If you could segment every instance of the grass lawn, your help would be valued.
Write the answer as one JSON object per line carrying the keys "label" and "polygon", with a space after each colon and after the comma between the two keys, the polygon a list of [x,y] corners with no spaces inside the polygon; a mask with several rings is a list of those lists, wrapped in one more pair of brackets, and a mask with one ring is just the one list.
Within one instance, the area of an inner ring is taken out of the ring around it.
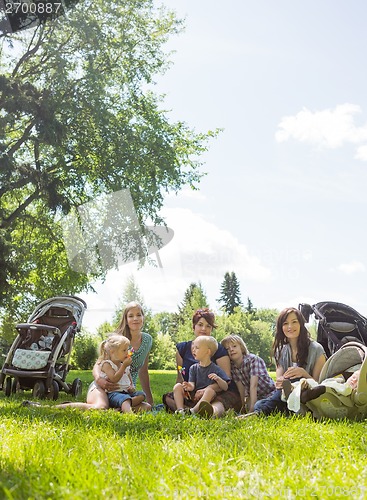
{"label": "grass lawn", "polygon": [[[311,418],[274,416],[240,421],[229,415],[222,419],[209,421],[194,417],[182,417],[161,412],[138,415],[123,415],[113,411],[86,411],[67,409],[20,407],[22,399],[30,398],[30,394],[17,394],[7,399],[2,392],[0,396],[0,499],[7,499],[141,499],[186,498],[221,499],[236,499],[267,498],[278,499],[323,498],[367,499],[367,427],[366,422],[357,423],[342,421],[314,422]],[[171,390],[175,377],[175,372],[153,372],[151,378],[156,403],[160,403],[162,393]],[[70,372],[69,380],[79,376],[85,383],[83,398],[91,377],[90,372]],[[64,393],[60,393],[58,402],[71,398]]]}

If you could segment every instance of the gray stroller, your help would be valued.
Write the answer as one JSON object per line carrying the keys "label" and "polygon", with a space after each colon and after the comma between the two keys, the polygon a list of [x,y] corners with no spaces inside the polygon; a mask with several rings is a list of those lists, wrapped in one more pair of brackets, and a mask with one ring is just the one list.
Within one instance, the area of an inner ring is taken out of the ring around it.
{"label": "gray stroller", "polygon": [[[367,347],[361,343],[357,342],[350,342],[341,346],[326,362],[320,374],[319,385],[326,385],[326,392],[317,398],[307,402],[305,405],[316,419],[330,418],[329,419],[345,419],[361,421],[367,418]],[[331,386],[327,386],[326,380],[341,375],[346,379],[358,370],[360,371],[357,388],[352,390],[350,394],[346,396],[341,394],[333,388],[331,381]]]}
{"label": "gray stroller", "polygon": [[0,374],[0,388],[4,389],[6,396],[25,390],[32,390],[33,397],[41,399],[46,398],[56,400],[61,389],[75,397],[81,394],[82,388],[81,380],[77,378],[70,384],[66,382],[66,377],[69,371],[69,365],[71,353],[76,333],[80,330],[84,313],[87,306],[83,300],[74,296],[57,296],[41,302],[35,309],[28,319],[27,323],[17,324],[15,328],[19,332],[8,353]]}

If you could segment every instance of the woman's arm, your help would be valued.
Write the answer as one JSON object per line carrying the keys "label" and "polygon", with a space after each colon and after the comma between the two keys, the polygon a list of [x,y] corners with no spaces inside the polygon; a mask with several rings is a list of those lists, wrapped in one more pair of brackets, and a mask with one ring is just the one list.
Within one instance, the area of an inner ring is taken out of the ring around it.
{"label": "woman's arm", "polygon": [[276,382],[275,380],[276,389],[282,389],[283,380],[285,375],[284,370],[284,368],[280,365],[279,364],[276,368]]}
{"label": "woman's arm", "polygon": [[93,368],[92,373],[95,380],[96,384],[104,390],[111,391],[116,390],[119,388],[118,384],[112,382],[105,378],[101,377],[101,368],[100,364],[96,362]]}
{"label": "woman's arm", "polygon": [[[230,377],[231,377],[231,369],[230,360],[228,355],[220,357],[216,360],[216,364]],[[220,392],[224,389],[222,389],[217,385],[213,384],[211,387],[216,391],[214,392]]]}
{"label": "woman's arm", "polygon": [[230,377],[231,377],[231,370],[230,359],[228,355],[220,357],[216,360],[216,364]]}
{"label": "woman's arm", "polygon": [[316,361],[311,375],[304,368],[298,367],[290,367],[284,374],[284,378],[312,378],[318,382],[321,371],[326,361],[325,355],[322,353]]}
{"label": "woman's arm", "polygon": [[153,398],[150,385],[150,382],[148,369],[149,353],[148,354],[144,362],[143,366],[140,368],[139,373],[139,378],[142,389],[145,392],[147,400],[148,403],[153,406]]}

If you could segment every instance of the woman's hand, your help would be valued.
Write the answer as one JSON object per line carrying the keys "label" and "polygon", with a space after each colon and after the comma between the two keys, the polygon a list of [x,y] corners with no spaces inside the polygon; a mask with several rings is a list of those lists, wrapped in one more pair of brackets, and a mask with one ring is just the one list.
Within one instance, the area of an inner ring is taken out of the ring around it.
{"label": "woman's hand", "polygon": [[196,392],[194,396],[193,399],[194,402],[198,402],[200,400],[204,393],[205,389],[201,389],[197,391]]}
{"label": "woman's hand", "polygon": [[284,374],[284,378],[290,379],[301,378],[310,378],[310,376],[306,371],[304,368],[300,367],[289,367]]}
{"label": "woman's hand", "polygon": [[114,391],[118,389],[119,387],[119,385],[115,383],[109,381],[108,379],[100,377],[96,382],[99,387],[106,391]]}
{"label": "woman's hand", "polygon": [[276,389],[282,389],[283,382],[284,378],[284,376],[279,376],[278,378],[277,376],[275,383]]}

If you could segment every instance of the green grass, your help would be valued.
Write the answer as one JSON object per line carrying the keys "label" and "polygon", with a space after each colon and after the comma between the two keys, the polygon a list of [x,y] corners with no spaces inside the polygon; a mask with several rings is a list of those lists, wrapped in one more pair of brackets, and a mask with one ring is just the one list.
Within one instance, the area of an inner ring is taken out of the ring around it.
{"label": "green grass", "polygon": [[[229,415],[218,421],[208,421],[193,417],[181,417],[160,412],[153,414],[123,415],[113,411],[83,411],[68,409],[21,407],[19,402],[30,395],[17,395],[6,399],[2,393],[0,397],[0,499],[7,499],[127,499],[195,498],[216,499],[246,499],[255,498],[290,499],[299,498],[362,499],[367,497],[367,471],[365,465],[367,450],[366,422],[355,423],[342,421],[315,422],[307,417],[291,417],[276,416],[240,421]],[[155,401],[160,403],[162,393],[171,390],[175,377],[175,372],[150,372]],[[83,381],[90,382],[90,372],[78,372]],[[60,393],[59,401],[70,398],[65,394]],[[75,373],[70,372],[70,379],[75,378]]]}

